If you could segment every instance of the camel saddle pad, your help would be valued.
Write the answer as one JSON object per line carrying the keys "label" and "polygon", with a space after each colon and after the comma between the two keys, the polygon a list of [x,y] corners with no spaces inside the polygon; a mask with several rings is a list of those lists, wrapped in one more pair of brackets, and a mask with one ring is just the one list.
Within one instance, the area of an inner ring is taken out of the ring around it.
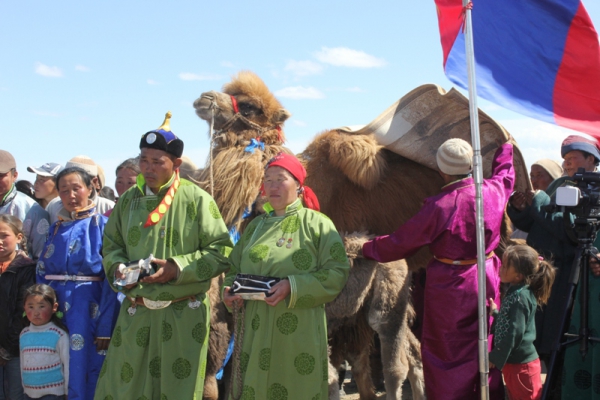
{"label": "camel saddle pad", "polygon": [[[357,135],[374,135],[380,144],[391,151],[437,171],[436,155],[438,147],[449,138],[462,138],[471,144],[471,135],[469,105],[469,100],[453,88],[448,92],[436,84],[427,84],[418,87],[397,101],[368,125],[337,128],[340,131]],[[531,189],[528,170],[521,152],[514,138],[498,123],[479,109],[481,154],[483,159],[483,173],[485,178],[491,176],[491,166],[496,149],[508,141],[514,145],[514,165],[516,176],[515,190],[523,191]]]}

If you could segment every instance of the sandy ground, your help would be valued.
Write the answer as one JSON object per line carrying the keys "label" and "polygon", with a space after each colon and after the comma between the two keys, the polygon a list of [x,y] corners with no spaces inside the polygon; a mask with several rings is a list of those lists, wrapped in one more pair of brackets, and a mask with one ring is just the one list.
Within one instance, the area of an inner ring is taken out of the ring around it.
{"label": "sandy ground", "polygon": [[[359,400],[360,398],[359,394],[358,394],[356,385],[351,380],[351,370],[349,369],[346,373],[342,391],[340,393],[340,398],[343,400]],[[403,385],[402,400],[412,400],[412,393],[409,382],[405,381]],[[545,382],[546,374],[546,369],[544,364],[542,362],[542,383]],[[386,399],[386,395],[385,392],[376,392],[377,399]]]}
{"label": "sandy ground", "polygon": [[[346,374],[342,390],[340,393],[340,398],[343,400],[359,400],[360,398],[355,383],[351,381],[351,370],[349,369]],[[402,400],[412,400],[412,393],[409,382],[405,380],[403,387],[402,396]],[[377,399],[386,399],[386,392],[376,392]]]}

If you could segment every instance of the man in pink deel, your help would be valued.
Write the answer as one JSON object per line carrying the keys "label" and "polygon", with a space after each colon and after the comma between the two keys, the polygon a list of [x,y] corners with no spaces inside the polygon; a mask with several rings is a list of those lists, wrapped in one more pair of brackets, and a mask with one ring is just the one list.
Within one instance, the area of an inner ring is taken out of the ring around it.
{"label": "man in pink deel", "polygon": [[[416,215],[390,235],[380,236],[364,244],[363,253],[365,257],[382,262],[388,262],[408,257],[424,246],[428,246],[435,257],[428,263],[424,297],[422,348],[426,392],[429,399],[480,399],[479,388],[478,343],[476,214],[475,207],[475,185],[471,175],[473,151],[469,143],[461,139],[450,139],[441,145],[437,153],[437,164],[445,183],[440,194],[426,199],[422,208]],[[500,229],[506,204],[514,186],[513,147],[507,142],[496,151],[492,167],[492,176],[483,182],[482,189],[484,213],[487,287],[486,298],[492,298],[499,303],[499,272],[501,261],[493,252],[500,240]],[[490,372],[490,395],[492,399],[504,399],[503,389],[500,371],[494,368]]]}

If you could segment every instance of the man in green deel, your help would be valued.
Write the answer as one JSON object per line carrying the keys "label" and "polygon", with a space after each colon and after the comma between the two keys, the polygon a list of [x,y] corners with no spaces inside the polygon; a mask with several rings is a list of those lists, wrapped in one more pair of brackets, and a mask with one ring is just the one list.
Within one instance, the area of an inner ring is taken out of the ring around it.
{"label": "man in green deel", "polygon": [[[230,250],[231,244],[227,230],[214,199],[194,184],[178,176],[184,143],[170,131],[168,113],[164,125],[143,135],[140,144],[140,173],[135,184],[120,198],[106,225],[103,243],[104,268],[113,288],[125,294],[106,359],[101,371],[95,395],[95,399],[202,399],[208,342],[210,307],[206,293],[209,289],[211,280],[229,267],[226,255]],[[124,264],[148,258],[152,254],[155,270],[138,282],[120,286],[112,281],[124,278]]]}

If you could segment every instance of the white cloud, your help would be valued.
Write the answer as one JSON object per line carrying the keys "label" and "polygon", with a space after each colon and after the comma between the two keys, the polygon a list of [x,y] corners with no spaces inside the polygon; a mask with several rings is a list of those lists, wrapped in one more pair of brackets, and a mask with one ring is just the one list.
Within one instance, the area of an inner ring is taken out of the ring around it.
{"label": "white cloud", "polygon": [[90,68],[86,66],[82,65],[76,65],[75,68],[75,70],[82,72],[89,72],[90,70]]}
{"label": "white cloud", "polygon": [[54,67],[48,66],[37,61],[35,69],[35,73],[46,77],[62,77],[63,75],[62,70],[59,68],[55,66]]}
{"label": "white cloud", "polygon": [[312,61],[301,61],[289,60],[284,68],[284,70],[292,72],[295,76],[306,76],[318,74],[322,71],[323,68],[321,64],[316,63]]}
{"label": "white cloud", "polygon": [[191,81],[198,80],[202,81],[209,80],[218,80],[222,78],[218,75],[206,75],[198,74],[187,72],[183,72],[179,74],[179,78],[186,81]]}
{"label": "white cloud", "polygon": [[150,85],[159,85],[159,82],[152,79],[148,79],[147,82]]}
{"label": "white cloud", "polygon": [[222,61],[220,65],[223,67],[230,68],[234,68],[235,66],[232,62],[228,61]]}
{"label": "white cloud", "polygon": [[385,66],[387,64],[385,60],[368,54],[362,51],[355,50],[344,47],[338,47],[334,48],[322,47],[320,51],[315,53],[315,57],[321,62],[336,66],[362,68],[372,68]]}
{"label": "white cloud", "polygon": [[287,87],[279,90],[275,92],[275,95],[282,98],[297,99],[321,99],[325,97],[323,93],[317,89],[313,87],[308,87],[308,88],[301,86],[296,86],[294,87]]}

